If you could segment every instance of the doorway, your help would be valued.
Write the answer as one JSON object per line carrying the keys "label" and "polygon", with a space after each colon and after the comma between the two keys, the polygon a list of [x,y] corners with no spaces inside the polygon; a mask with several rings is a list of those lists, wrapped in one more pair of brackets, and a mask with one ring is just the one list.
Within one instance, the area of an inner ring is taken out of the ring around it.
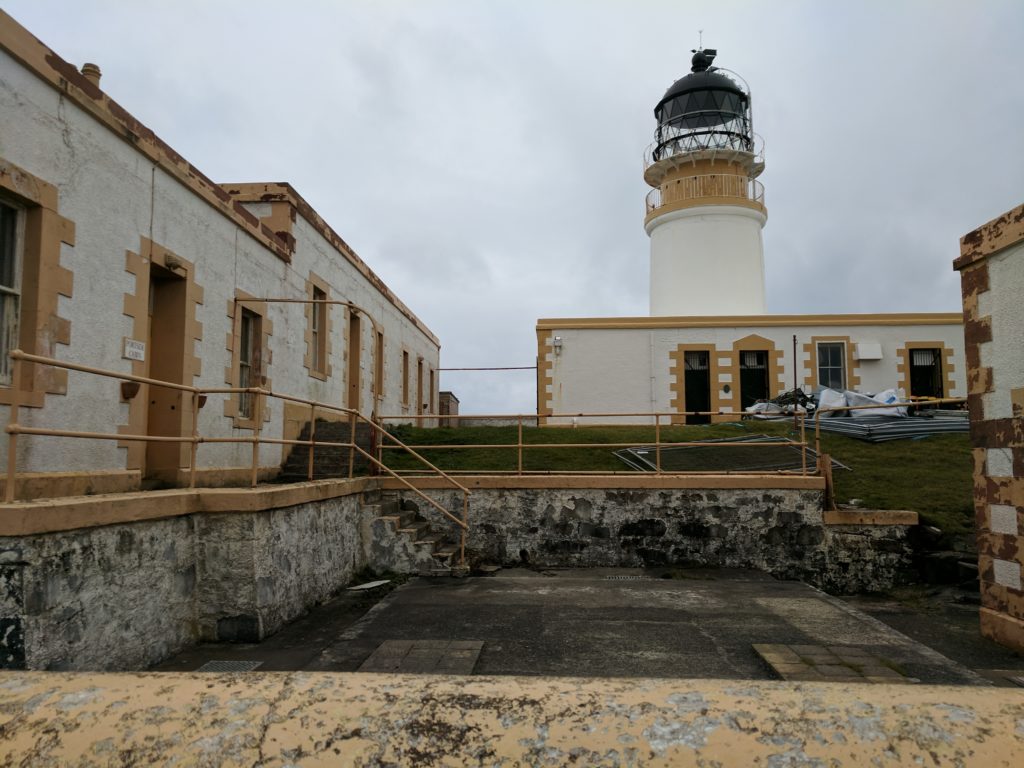
{"label": "doorway", "polygon": [[348,374],[347,407],[356,411],[360,410],[361,388],[361,323],[359,315],[353,310],[349,310],[348,341],[349,345],[348,356]]}
{"label": "doorway", "polygon": [[944,394],[943,389],[941,350],[936,348],[927,348],[923,349],[910,349],[910,393],[910,397],[942,398]]}
{"label": "doorway", "polygon": [[[684,384],[685,412],[711,411],[710,353],[706,351],[684,351]],[[710,416],[706,414],[699,415],[686,415],[685,424],[710,424]]]}
{"label": "doorway", "polygon": [[[155,263],[151,263],[149,289],[147,354],[147,377],[182,384],[184,380],[187,292],[186,278]],[[183,436],[183,391],[147,384],[147,434],[151,436]],[[184,452],[184,444],[169,442],[146,442],[143,479],[152,482],[175,482]]]}
{"label": "doorway", "polygon": [[758,401],[766,400],[770,398],[768,371],[768,351],[740,351],[739,381],[740,387],[740,409],[744,410]]}

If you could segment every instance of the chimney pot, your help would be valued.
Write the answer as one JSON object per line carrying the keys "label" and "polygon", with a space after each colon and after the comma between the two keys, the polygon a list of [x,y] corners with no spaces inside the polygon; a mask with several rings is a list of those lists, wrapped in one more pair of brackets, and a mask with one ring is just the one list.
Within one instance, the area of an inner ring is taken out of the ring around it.
{"label": "chimney pot", "polygon": [[99,66],[93,63],[84,63],[80,70],[83,76],[98,88],[99,86],[101,75],[101,71]]}

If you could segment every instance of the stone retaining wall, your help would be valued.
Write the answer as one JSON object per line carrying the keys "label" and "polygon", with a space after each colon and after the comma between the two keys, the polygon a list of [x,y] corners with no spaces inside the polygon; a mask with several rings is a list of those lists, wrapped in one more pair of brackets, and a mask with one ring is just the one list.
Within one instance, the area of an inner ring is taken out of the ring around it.
{"label": "stone retaining wall", "polygon": [[360,534],[360,494],[259,511],[189,514],[176,517],[33,535],[0,537],[0,668],[83,670],[142,669],[201,639],[248,642],[262,639],[345,585],[365,563]]}
{"label": "stone retaining wall", "polygon": [[[695,565],[759,569],[784,579],[799,579],[836,593],[883,590],[892,587],[910,565],[911,550],[905,536],[907,525],[827,525],[822,516],[820,491],[790,488],[670,489],[602,488],[473,488],[470,504],[468,548],[481,560],[504,565],[526,562],[542,567],[622,567]],[[461,495],[447,490],[431,490],[426,493],[451,509],[461,507]],[[416,496],[408,492],[401,494],[405,505],[416,504]]]}

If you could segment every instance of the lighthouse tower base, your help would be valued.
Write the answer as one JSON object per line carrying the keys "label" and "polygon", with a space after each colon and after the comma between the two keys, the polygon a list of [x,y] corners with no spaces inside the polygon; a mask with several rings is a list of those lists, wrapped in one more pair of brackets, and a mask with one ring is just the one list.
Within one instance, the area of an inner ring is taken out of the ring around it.
{"label": "lighthouse tower base", "polygon": [[655,316],[759,315],[766,313],[762,228],[767,218],[763,210],[742,206],[718,205],[702,205],[667,212],[648,221],[645,227],[651,239],[650,298],[650,315]]}

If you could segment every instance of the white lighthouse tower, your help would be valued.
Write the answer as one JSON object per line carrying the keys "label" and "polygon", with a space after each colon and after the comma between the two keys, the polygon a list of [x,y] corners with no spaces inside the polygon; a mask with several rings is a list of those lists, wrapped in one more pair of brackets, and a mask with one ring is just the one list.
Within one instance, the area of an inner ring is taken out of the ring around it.
{"label": "white lighthouse tower", "polygon": [[756,179],[764,169],[763,150],[754,144],[750,91],[739,77],[712,66],[717,51],[703,48],[694,52],[691,73],[672,84],[654,110],[658,122],[654,141],[645,156],[645,181],[654,188],[647,196],[645,228],[651,239],[650,310],[651,316],[758,315],[766,313],[762,229],[767,219],[762,185]]}

